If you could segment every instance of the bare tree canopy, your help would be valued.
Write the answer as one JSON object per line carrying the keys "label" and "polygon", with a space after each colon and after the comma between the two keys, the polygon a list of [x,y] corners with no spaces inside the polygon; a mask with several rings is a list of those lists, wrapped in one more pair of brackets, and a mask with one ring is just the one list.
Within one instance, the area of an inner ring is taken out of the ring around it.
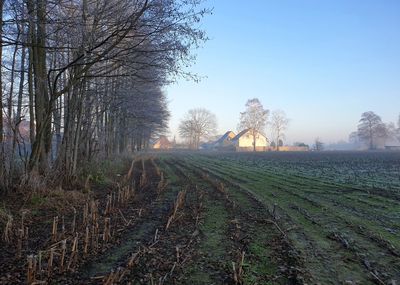
{"label": "bare tree canopy", "polygon": [[180,123],[179,128],[179,132],[182,137],[188,139],[191,148],[198,149],[201,140],[206,139],[215,134],[217,127],[217,123],[216,116],[208,110],[201,108],[197,108],[195,109],[189,110]]}
{"label": "bare tree canopy", "polygon": [[357,134],[361,141],[367,144],[369,149],[376,149],[378,145],[378,139],[384,139],[388,136],[386,127],[379,116],[370,110],[369,112],[364,112],[361,116],[358,127],[358,131]]}
{"label": "bare tree canopy", "polygon": [[238,128],[240,132],[246,129],[250,129],[253,137],[253,150],[256,151],[256,137],[257,133],[264,134],[267,123],[269,112],[270,111],[265,109],[261,103],[258,98],[254,98],[248,100],[245,106],[246,107],[245,111],[240,113],[240,122]]}
{"label": "bare tree canopy", "polygon": [[[202,0],[173,0],[169,1],[153,0],[62,0],[58,1],[34,0],[0,0],[2,43],[0,49],[0,55],[2,67],[0,93],[0,142],[1,146],[0,157],[0,182],[6,177],[13,177],[18,155],[28,176],[34,173],[45,176],[51,173],[58,177],[75,178],[78,173],[78,161],[89,161],[98,156],[109,157],[116,153],[145,148],[151,138],[165,132],[169,116],[163,87],[179,77],[197,78],[184,69],[196,59],[192,52],[208,39],[199,27],[199,20],[210,11],[201,7]],[[25,123],[29,126],[27,134],[21,134],[20,129]]]}
{"label": "bare tree canopy", "polygon": [[287,128],[289,123],[289,119],[286,116],[285,112],[281,110],[276,110],[272,112],[271,117],[271,122],[270,122],[275,142],[276,149],[279,151],[279,146],[281,146],[284,138],[285,138],[285,134],[284,133]]}

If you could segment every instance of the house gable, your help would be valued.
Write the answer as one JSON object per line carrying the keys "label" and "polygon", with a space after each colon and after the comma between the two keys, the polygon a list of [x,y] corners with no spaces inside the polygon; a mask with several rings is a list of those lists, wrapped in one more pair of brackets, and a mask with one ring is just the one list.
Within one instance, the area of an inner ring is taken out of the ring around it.
{"label": "house gable", "polygon": [[[251,131],[251,129],[246,129],[242,131],[237,135],[237,136],[232,139],[232,143],[237,147],[253,147],[254,140]],[[266,147],[268,142],[267,138],[263,135],[257,131],[256,136],[256,147]]]}
{"label": "house gable", "polygon": [[216,141],[215,140],[214,146],[217,147],[221,147],[226,146],[231,144],[231,140],[235,137],[235,135],[232,131],[228,131]]}

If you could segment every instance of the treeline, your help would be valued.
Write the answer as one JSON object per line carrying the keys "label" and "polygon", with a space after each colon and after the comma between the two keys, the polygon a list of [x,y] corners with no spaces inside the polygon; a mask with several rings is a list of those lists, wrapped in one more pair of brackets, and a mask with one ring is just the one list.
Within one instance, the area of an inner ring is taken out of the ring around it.
{"label": "treeline", "polygon": [[0,50],[1,69],[0,88],[0,182],[2,187],[8,187],[16,176],[28,179],[34,174],[59,178],[67,182],[76,177],[82,164],[95,158],[106,157],[129,150],[141,150],[153,135],[165,130],[169,115],[162,87],[178,76],[192,76],[182,70],[195,59],[190,51],[205,40],[205,35],[198,27],[199,21],[207,11],[200,8],[201,0],[0,0],[1,25],[0,29],[2,42]]}

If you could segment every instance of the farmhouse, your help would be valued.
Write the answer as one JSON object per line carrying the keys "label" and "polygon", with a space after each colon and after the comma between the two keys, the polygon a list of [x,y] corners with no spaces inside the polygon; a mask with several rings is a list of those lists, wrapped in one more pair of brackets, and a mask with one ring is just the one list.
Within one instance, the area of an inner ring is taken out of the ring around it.
{"label": "farmhouse", "polygon": [[253,137],[253,130],[251,129],[246,129],[237,134],[233,139],[229,140],[236,150],[237,151],[253,151],[254,149],[254,141],[255,143],[255,150],[258,151],[265,151],[269,150],[268,143],[268,139],[262,134],[256,131],[255,132],[255,137]]}
{"label": "farmhouse", "polygon": [[224,135],[215,137],[215,140],[211,140],[208,142],[201,144],[200,149],[207,150],[232,150],[232,146],[231,142],[230,142],[233,137],[235,137],[235,133],[231,131],[227,131]]}
{"label": "farmhouse", "polygon": [[163,136],[161,136],[151,144],[151,148],[154,149],[171,149],[173,146],[171,142],[169,141],[167,137],[162,135]]}
{"label": "farmhouse", "polygon": [[[205,143],[202,144],[200,148],[204,150],[236,151],[254,151],[253,145],[254,141],[253,136],[252,129],[247,129],[240,132],[237,136],[233,131],[228,131],[223,135],[216,140]],[[269,141],[265,136],[258,132],[257,131],[255,135],[256,139],[256,151],[277,151],[276,147],[269,145]],[[280,146],[278,151],[283,151],[287,152],[294,151],[309,151],[309,146]]]}
{"label": "farmhouse", "polygon": [[235,133],[231,131],[228,131],[216,141],[214,143],[214,147],[217,148],[223,148],[231,145],[231,140],[235,137]]}

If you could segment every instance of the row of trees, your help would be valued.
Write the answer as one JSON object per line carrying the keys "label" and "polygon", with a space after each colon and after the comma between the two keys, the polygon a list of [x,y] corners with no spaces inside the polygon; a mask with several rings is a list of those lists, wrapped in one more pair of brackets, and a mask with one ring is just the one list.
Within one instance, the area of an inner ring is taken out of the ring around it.
{"label": "row of trees", "polygon": [[[256,147],[256,136],[258,132],[264,134],[268,125],[272,134],[271,146],[276,147],[277,151],[282,146],[289,120],[284,112],[280,110],[273,111],[270,117],[270,111],[264,108],[260,101],[256,98],[247,101],[245,107],[245,111],[240,113],[240,122],[237,128],[239,132],[245,129],[250,129],[253,140],[254,151]],[[371,111],[362,114],[357,131],[350,134],[350,140],[353,144],[365,146],[369,149],[376,149],[384,146],[388,141],[398,144],[400,141],[400,114],[397,124],[393,123],[384,123],[380,116]],[[204,139],[208,139],[215,134],[217,124],[215,115],[204,109],[193,109],[188,112],[179,127],[180,135],[188,140],[190,147],[196,149],[199,147],[200,140]],[[319,138],[315,138],[313,150],[320,151],[324,149],[324,144]],[[303,146],[308,146],[304,144],[296,143],[294,145]]]}
{"label": "row of trees", "polygon": [[[264,108],[261,102],[256,98],[247,100],[245,107],[245,111],[240,113],[240,122],[238,126],[238,132],[249,128],[253,137],[253,148],[256,149],[256,137],[257,133],[265,134],[266,127],[269,125],[271,129],[273,139],[271,143],[273,145],[279,150],[279,147],[283,145],[283,141],[289,121],[284,111],[280,110],[272,111],[270,121],[269,119],[270,111]],[[181,121],[179,127],[180,136],[184,138],[188,141],[190,148],[198,149],[201,139],[208,139],[215,134],[217,127],[216,116],[206,109],[199,108],[190,110]]]}
{"label": "row of trees", "polygon": [[146,146],[150,138],[166,128],[169,115],[162,87],[178,76],[193,76],[184,72],[184,68],[194,60],[191,50],[207,39],[197,24],[207,11],[199,8],[200,0],[57,0],[0,0],[0,13],[2,17],[0,29],[2,41],[0,49],[1,72],[0,79],[0,187],[10,185],[20,168],[28,179],[34,173],[62,178],[67,181],[76,177],[79,171],[78,162],[90,161],[95,157],[103,157],[129,150],[140,149]]}
{"label": "row of trees", "polygon": [[371,111],[363,113],[359,122],[357,131],[350,134],[350,142],[357,144],[361,144],[365,146],[370,150],[379,148],[384,146],[387,141],[392,141],[398,143],[400,142],[400,114],[398,119],[397,126],[394,122],[386,123],[383,122],[380,116]]}

